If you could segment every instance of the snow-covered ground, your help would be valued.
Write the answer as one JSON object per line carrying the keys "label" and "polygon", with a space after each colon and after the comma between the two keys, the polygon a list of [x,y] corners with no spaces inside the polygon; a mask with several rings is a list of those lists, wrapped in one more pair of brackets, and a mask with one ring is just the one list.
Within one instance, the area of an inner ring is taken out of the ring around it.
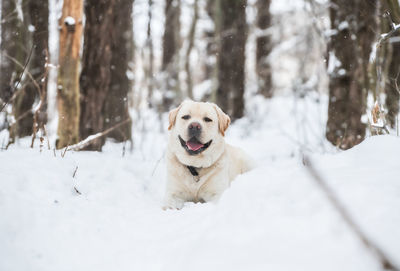
{"label": "snow-covered ground", "polygon": [[363,230],[387,253],[394,262],[400,265],[400,138],[392,136],[368,137],[361,145],[340,153],[323,140],[326,106],[326,97],[315,96],[302,99],[280,96],[268,102],[259,97],[248,103],[247,117],[238,121],[228,129],[227,141],[243,147],[260,164],[256,169],[236,179],[217,204],[188,204],[180,211],[161,211],[161,204],[165,181],[165,162],[163,158],[167,136],[160,131],[160,126],[151,112],[143,112],[135,122],[135,147],[123,155],[123,145],[108,143],[103,153],[83,152],[68,152],[62,158],[61,151],[30,149],[28,139],[24,139],[6,151],[0,151],[0,271],[27,270],[49,271],[76,270],[343,270],[380,270],[380,266],[349,229],[307,172],[301,161],[301,151],[309,153],[314,164]]}

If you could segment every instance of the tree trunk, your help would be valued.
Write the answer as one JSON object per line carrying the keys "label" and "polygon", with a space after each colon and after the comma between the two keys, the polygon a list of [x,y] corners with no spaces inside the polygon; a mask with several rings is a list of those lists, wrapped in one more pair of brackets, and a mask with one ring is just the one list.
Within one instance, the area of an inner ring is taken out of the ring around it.
{"label": "tree trunk", "polygon": [[218,86],[218,64],[217,66],[218,58],[217,59],[218,54],[220,45],[220,40],[218,36],[220,25],[221,14],[220,9],[220,0],[207,0],[206,5],[206,11],[210,19],[213,23],[213,28],[205,29],[204,35],[206,38],[207,45],[206,46],[206,54],[204,62],[205,66],[204,80],[211,80],[211,88],[207,94],[206,92],[202,99],[207,100],[216,101],[216,93]]}
{"label": "tree trunk", "polygon": [[148,0],[148,14],[147,35],[146,45],[147,49],[147,58],[146,73],[148,92],[148,102],[150,107],[153,107],[153,100],[154,78],[154,49],[152,35],[152,30],[151,26],[152,22],[152,16],[153,0]]}
{"label": "tree trunk", "polygon": [[162,68],[164,75],[163,81],[165,82],[164,88],[165,88],[163,95],[163,110],[168,111],[176,102],[180,95],[179,77],[179,59],[180,37],[180,0],[166,0],[165,13],[165,24],[163,39],[163,45]]}
{"label": "tree trunk", "polygon": [[9,101],[13,94],[13,90],[14,82],[17,78],[16,77],[16,64],[10,58],[10,56],[15,58],[18,51],[18,46],[20,34],[20,26],[23,23],[19,20],[17,12],[16,5],[17,0],[2,0],[1,7],[1,37],[0,54],[1,58],[0,65],[0,97],[1,101],[0,108],[3,107],[3,103],[5,103]]}
{"label": "tree trunk", "polygon": [[[117,0],[114,10],[113,28],[114,28],[111,38],[112,43],[111,46],[112,53],[111,62],[111,75],[108,94],[105,102],[105,106],[104,110],[105,114],[105,128],[110,128],[123,121],[130,118],[129,112],[128,95],[132,87],[132,80],[128,78],[127,73],[130,72],[130,67],[133,66],[133,54],[134,50],[133,41],[132,14],[132,9],[133,1]],[[127,123],[109,133],[108,136],[120,142],[131,140],[131,134],[132,122]]]}
{"label": "tree trunk", "polygon": [[[387,120],[389,124],[392,128],[395,128],[397,120],[397,116],[399,112],[399,93],[396,86],[400,87],[400,69],[399,65],[400,61],[400,42],[395,42],[389,43],[386,45],[392,47],[390,51],[392,52],[391,58],[387,72],[388,74],[385,86],[386,98],[385,102],[388,110],[387,116]],[[384,8],[390,12],[390,15],[394,23],[399,24],[400,22],[400,6],[398,0],[384,0]],[[398,34],[393,37],[400,38],[400,34]],[[390,30],[390,26],[386,27]]]}
{"label": "tree trunk", "polygon": [[[59,23],[60,29],[59,68],[57,94],[59,118],[57,135],[58,133],[57,148],[62,148],[71,144],[77,143],[79,139],[79,119],[80,115],[79,92],[79,66],[80,60],[79,55],[82,33],[82,22],[83,0],[64,0],[63,4],[62,13]],[[93,48],[99,48],[98,44]]]}
{"label": "tree trunk", "polygon": [[331,29],[336,32],[331,36],[328,46],[329,61],[328,68],[330,82],[329,83],[329,97],[328,118],[326,134],[327,139],[333,144],[342,149],[348,149],[359,143],[364,139],[366,125],[361,121],[361,117],[365,112],[365,100],[367,91],[371,88],[369,81],[368,70],[369,58],[373,43],[376,39],[377,28],[376,15],[376,8],[377,0],[359,0],[355,1],[337,0],[331,0],[330,11]]}
{"label": "tree trunk", "polygon": [[233,120],[243,117],[244,111],[244,91],[245,69],[245,47],[247,35],[247,29],[245,9],[246,7],[246,0],[220,0],[221,24],[220,35],[220,45],[218,57],[218,87],[216,95],[216,101],[221,108],[230,115]]}
{"label": "tree trunk", "polygon": [[191,71],[190,64],[190,56],[194,45],[194,41],[196,28],[198,17],[198,0],[194,0],[193,9],[193,13],[194,13],[191,25],[189,32],[188,41],[188,46],[186,51],[185,60],[185,68],[187,79],[186,77],[187,89],[187,96],[191,99],[193,99],[193,84]]}
{"label": "tree trunk", "polygon": [[[48,19],[49,17],[48,0],[24,0],[28,2],[27,7],[29,12],[30,22],[34,29],[32,33],[33,51],[32,57],[30,62],[29,71],[37,83],[30,82],[26,87],[31,89],[29,93],[33,93],[33,98],[39,103],[33,117],[33,123],[31,123],[30,131],[35,134],[38,129],[45,130],[44,126],[47,122],[47,72],[48,50],[48,40],[49,36],[48,27],[49,23]],[[32,109],[32,103],[29,109]]]}
{"label": "tree trunk", "polygon": [[[2,10],[1,26],[0,65],[0,110],[7,104],[13,104],[20,108],[19,104],[29,103],[31,102],[23,98],[25,96],[22,82],[19,83],[18,88],[15,87],[20,78],[24,65],[27,60],[29,50],[30,50],[27,38],[26,28],[18,15],[16,0],[3,0],[1,8]],[[28,112],[22,116],[23,110],[18,111],[14,110],[15,107],[13,106],[13,113],[15,121],[10,128],[10,143],[14,142],[15,137],[17,134],[21,134],[17,125],[19,121],[22,127],[26,127],[27,122],[31,132],[32,114]]]}
{"label": "tree trunk", "polygon": [[[104,104],[109,90],[111,79],[111,62],[112,54],[113,32],[116,31],[113,24],[115,4],[116,0],[86,0],[84,6],[86,19],[84,33],[84,42],[82,64],[82,70],[80,79],[81,95],[80,135],[82,139],[104,130]],[[104,137],[92,141],[85,149],[88,150],[95,150],[100,151],[105,141]]]}
{"label": "tree trunk", "polygon": [[272,76],[271,69],[270,65],[268,61],[268,57],[272,49],[271,40],[271,34],[267,33],[268,29],[271,25],[271,15],[269,11],[270,4],[271,0],[258,0],[256,6],[257,4],[257,27],[259,32],[260,30],[260,35],[257,36],[256,45],[256,66],[257,80],[258,90],[264,97],[271,98],[272,96]]}
{"label": "tree trunk", "polygon": [[[21,137],[30,136],[32,133],[33,116],[32,111],[32,106],[35,100],[35,96],[38,90],[34,86],[33,82],[29,79],[25,79],[20,82],[17,94],[12,102],[13,114],[15,121],[10,128],[10,142],[14,142],[16,137]],[[30,59],[28,60],[29,55],[32,45],[32,38],[28,30],[29,25],[32,24],[30,14],[30,12],[27,0],[26,0],[21,3],[22,7],[22,21],[18,22],[15,29],[13,30],[17,32],[17,49],[16,56],[14,56],[14,64],[17,64],[16,68],[17,77],[20,77],[23,69],[23,65],[29,60],[29,64],[26,68],[26,72],[30,72],[30,67],[34,58],[33,51]]]}

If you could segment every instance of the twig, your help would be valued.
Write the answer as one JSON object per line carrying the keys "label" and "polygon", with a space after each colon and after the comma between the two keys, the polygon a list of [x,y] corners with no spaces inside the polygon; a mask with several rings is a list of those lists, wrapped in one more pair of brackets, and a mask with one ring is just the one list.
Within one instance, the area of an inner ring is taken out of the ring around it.
{"label": "twig", "polygon": [[392,25],[392,29],[387,33],[381,35],[381,37],[378,41],[376,47],[377,45],[377,48],[381,47],[384,42],[386,41],[396,33],[400,28],[400,24],[396,25]]}
{"label": "twig", "polygon": [[151,176],[152,178],[160,162],[163,158],[165,154],[165,150],[162,155],[157,161],[155,167],[154,166]]}
{"label": "twig", "polygon": [[67,148],[66,146],[64,150],[61,154],[61,156],[63,159],[68,149],[68,145]]}
{"label": "twig", "polygon": [[129,118],[109,128],[102,132],[89,136],[85,139],[73,145],[67,146],[68,150],[78,151],[84,148],[90,144],[90,142],[94,140],[104,136],[108,134],[117,128],[127,123],[132,120]]}
{"label": "twig", "polygon": [[75,186],[73,187],[76,193],[80,195],[81,195],[81,193]]}
{"label": "twig", "polygon": [[309,173],[312,177],[315,182],[324,193],[330,202],[333,206],[338,212],[347,225],[360,240],[364,245],[375,256],[385,270],[399,271],[400,269],[391,262],[387,256],[376,244],[372,242],[356,223],[347,210],[338,198],[333,191],[324,180],[319,173],[314,167],[312,163],[308,157],[305,154],[303,157],[305,166]]}
{"label": "twig", "polygon": [[78,166],[76,166],[75,171],[74,169],[73,176],[71,177],[75,178],[78,168]]}

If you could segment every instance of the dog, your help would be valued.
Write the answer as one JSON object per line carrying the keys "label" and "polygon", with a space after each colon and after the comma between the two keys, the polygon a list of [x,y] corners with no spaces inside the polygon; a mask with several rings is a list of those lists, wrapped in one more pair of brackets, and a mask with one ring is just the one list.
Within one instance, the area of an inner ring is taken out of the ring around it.
{"label": "dog", "polygon": [[166,154],[167,172],[167,183],[163,209],[181,209],[185,202],[213,202],[217,201],[230,184],[238,175],[248,171],[253,168],[253,162],[243,150],[225,143],[224,135],[231,121],[228,115],[223,112],[216,104],[205,102],[184,101],[181,105],[169,112],[169,131],[168,145]]}

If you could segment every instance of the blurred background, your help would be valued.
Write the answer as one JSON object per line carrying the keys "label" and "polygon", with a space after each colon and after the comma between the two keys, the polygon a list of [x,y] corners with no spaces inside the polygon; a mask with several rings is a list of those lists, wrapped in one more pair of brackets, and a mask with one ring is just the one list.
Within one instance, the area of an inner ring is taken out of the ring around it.
{"label": "blurred background", "polygon": [[0,146],[4,150],[21,138],[30,137],[26,144],[60,148],[75,144],[92,135],[99,135],[77,149],[100,151],[108,138],[113,141],[141,144],[144,132],[150,130],[162,133],[166,131],[166,113],[185,99],[215,102],[237,123],[243,122],[242,129],[252,130],[258,126],[277,130],[278,134],[301,146],[316,149],[328,146],[347,149],[361,142],[366,136],[378,134],[398,134],[400,50],[400,8],[398,0],[180,0],[1,0],[0,120]]}

